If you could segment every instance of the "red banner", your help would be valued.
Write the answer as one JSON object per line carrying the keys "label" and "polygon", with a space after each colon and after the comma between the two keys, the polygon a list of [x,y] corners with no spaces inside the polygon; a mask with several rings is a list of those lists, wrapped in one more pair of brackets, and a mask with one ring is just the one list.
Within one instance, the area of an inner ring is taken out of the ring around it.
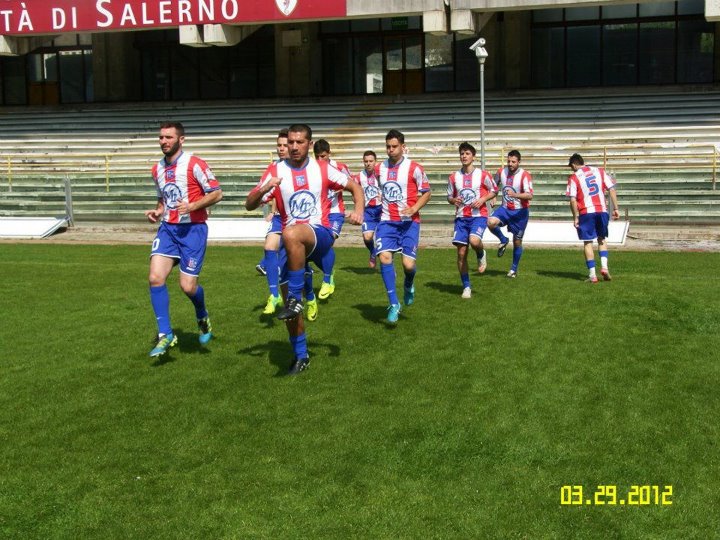
{"label": "red banner", "polygon": [[176,27],[182,25],[259,23],[280,22],[288,20],[307,20],[337,18],[346,16],[346,0],[24,0],[0,0],[0,35],[56,34],[66,32],[91,32],[166,27]]}

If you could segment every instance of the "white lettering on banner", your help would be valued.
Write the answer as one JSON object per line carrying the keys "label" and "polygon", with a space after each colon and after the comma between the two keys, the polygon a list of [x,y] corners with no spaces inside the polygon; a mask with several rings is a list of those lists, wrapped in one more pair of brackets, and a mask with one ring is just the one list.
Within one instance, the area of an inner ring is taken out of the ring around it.
{"label": "white lettering on banner", "polygon": [[137,26],[137,22],[133,11],[132,10],[132,5],[126,4],[123,11],[120,21],[120,26],[125,26],[129,21],[132,26]]}
{"label": "white lettering on banner", "polygon": [[104,21],[100,20],[97,21],[97,26],[100,28],[107,28],[113,24],[113,17],[111,12],[104,8],[103,4],[109,4],[111,0],[97,0],[96,5],[96,10],[100,13],[106,17]]}
{"label": "white lettering on banner", "polygon": [[160,15],[159,22],[162,24],[168,24],[172,23],[170,7],[171,7],[171,2],[167,1],[160,1],[159,4]]}
{"label": "white lettering on banner", "polygon": [[181,24],[188,23],[192,21],[192,16],[191,18],[190,12],[191,4],[189,0],[179,0],[178,5],[178,22]]}
{"label": "white lettering on banner", "polygon": [[143,24],[150,25],[156,24],[155,23],[155,21],[151,19],[148,15],[147,10],[147,3],[144,2],[141,4],[142,8]]}
{"label": "white lettering on banner", "polygon": [[[236,0],[223,0],[222,7],[222,12],[223,16],[228,20],[233,20],[237,16],[239,11],[239,7]],[[229,3],[233,9],[233,12],[228,12],[227,9]]]}
{"label": "white lettering on banner", "polygon": [[203,13],[206,15],[208,20],[210,21],[214,19],[214,6],[212,0],[199,0],[199,22],[203,22]]}
{"label": "white lettering on banner", "polygon": [[26,7],[26,5],[23,1],[21,4],[22,9],[20,17],[20,21],[18,27],[18,31],[23,32],[21,31],[26,30],[33,31],[34,29],[29,14]]}
{"label": "white lettering on banner", "polygon": [[52,28],[55,30],[60,30],[64,28],[66,23],[66,18],[65,11],[61,8],[52,8]]}

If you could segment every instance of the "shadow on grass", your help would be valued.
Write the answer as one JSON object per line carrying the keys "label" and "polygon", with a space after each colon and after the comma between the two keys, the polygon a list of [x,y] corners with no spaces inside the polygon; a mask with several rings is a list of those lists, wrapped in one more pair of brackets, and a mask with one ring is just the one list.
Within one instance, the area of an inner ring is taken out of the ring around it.
{"label": "shadow on grass", "polygon": [[373,274],[378,273],[378,270],[367,267],[356,267],[346,266],[340,269],[343,271],[346,271],[354,274],[361,275],[369,275]]}
{"label": "shadow on grass", "polygon": [[429,282],[425,284],[427,287],[443,293],[449,294],[453,296],[459,296],[462,292],[462,284],[451,284],[439,282]]}
{"label": "shadow on grass", "polygon": [[[268,357],[269,363],[275,366],[279,370],[272,376],[277,377],[285,377],[288,370],[293,359],[293,353],[290,345],[288,341],[282,341],[277,340],[260,343],[244,348],[237,351],[239,355],[246,355],[255,358],[263,358]],[[308,344],[308,349],[311,360],[319,357],[324,358],[330,357],[335,358],[340,357],[340,348],[338,345],[315,341],[310,338]]]}
{"label": "shadow on grass", "polygon": [[205,355],[210,353],[209,347],[211,347],[213,342],[216,338],[214,337],[207,346],[201,345],[198,340],[198,332],[187,332],[180,330],[173,330],[176,336],[178,341],[175,347],[168,350],[168,352],[156,358],[151,367],[160,367],[164,365],[175,361],[174,355],[179,354],[192,354]]}
{"label": "shadow on grass", "polygon": [[[356,304],[351,307],[360,312],[361,316],[368,321],[388,329],[394,330],[397,325],[387,322],[387,312],[388,308],[382,306],[366,304]],[[401,311],[401,320],[403,317],[403,311]]]}
{"label": "shadow on grass", "polygon": [[547,271],[537,271],[536,273],[541,276],[546,277],[558,278],[567,279],[575,281],[583,281],[587,277],[585,274],[577,272],[569,272]]}

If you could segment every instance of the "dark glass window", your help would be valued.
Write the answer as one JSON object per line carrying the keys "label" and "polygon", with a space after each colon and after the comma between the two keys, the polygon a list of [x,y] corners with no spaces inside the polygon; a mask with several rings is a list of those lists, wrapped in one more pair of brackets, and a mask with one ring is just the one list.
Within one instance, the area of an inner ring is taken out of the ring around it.
{"label": "dark glass window", "polygon": [[603,84],[608,85],[628,85],[637,83],[637,36],[638,26],[635,22],[630,24],[610,24],[603,26]]}
{"label": "dark glass window", "polygon": [[573,87],[595,86],[601,84],[600,61],[600,26],[580,26],[567,28],[567,85]]}

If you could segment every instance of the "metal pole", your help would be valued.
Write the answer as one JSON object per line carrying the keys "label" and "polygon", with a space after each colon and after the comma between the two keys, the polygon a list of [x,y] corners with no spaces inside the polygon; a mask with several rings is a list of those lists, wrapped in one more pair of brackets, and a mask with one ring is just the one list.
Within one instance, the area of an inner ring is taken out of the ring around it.
{"label": "metal pole", "polygon": [[71,187],[71,183],[68,175],[66,175],[64,184],[65,190],[65,209],[66,219],[68,223],[68,227],[74,227],[74,219],[72,198]]}
{"label": "metal pole", "polygon": [[485,114],[484,91],[484,58],[480,58],[480,94],[481,116],[481,169],[485,171]]}

